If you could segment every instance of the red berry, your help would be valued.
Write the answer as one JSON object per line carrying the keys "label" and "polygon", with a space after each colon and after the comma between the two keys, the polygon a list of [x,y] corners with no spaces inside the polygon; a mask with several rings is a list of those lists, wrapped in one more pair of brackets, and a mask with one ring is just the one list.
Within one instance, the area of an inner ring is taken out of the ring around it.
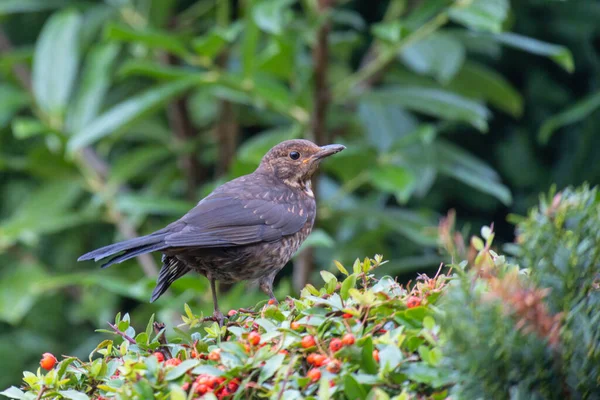
{"label": "red berry", "polygon": [[261,335],[257,332],[255,331],[251,331],[248,336],[248,340],[251,345],[255,346],[259,344],[261,339]]}
{"label": "red berry", "polygon": [[301,329],[301,326],[299,322],[295,321],[294,320],[291,324],[291,329],[293,330],[297,330]]}
{"label": "red berry", "polygon": [[345,319],[348,319],[353,318],[353,315],[349,313],[344,313],[342,317]]}
{"label": "red berry", "polygon": [[330,360],[326,356],[321,354],[317,354],[314,359],[314,365],[317,367],[319,367],[327,363]]}
{"label": "red berry", "polygon": [[338,339],[340,338],[335,338],[330,341],[330,346],[329,344],[330,349],[332,352],[336,352],[340,350],[343,346],[342,340]]}
{"label": "red berry", "polygon": [[327,364],[326,369],[330,372],[336,374],[340,371],[341,367],[341,365],[339,361],[337,360],[332,360]]}
{"label": "red berry", "polygon": [[309,348],[315,346],[316,344],[314,337],[311,335],[307,335],[303,337],[301,341],[301,344],[303,348]]}
{"label": "red berry", "polygon": [[220,359],[220,349],[215,349],[210,352],[208,358],[212,361],[219,361]]}
{"label": "red berry", "polygon": [[373,350],[373,351],[372,355],[375,361],[378,362],[380,361],[379,352],[378,350]]}
{"label": "red berry", "polygon": [[208,392],[209,388],[208,386],[204,384],[199,384],[201,385],[197,385],[196,389],[196,393],[199,394],[204,394]]}
{"label": "red berry", "polygon": [[193,358],[198,358],[199,356],[198,352],[196,350],[192,350],[190,354],[190,357]]}
{"label": "red berry", "polygon": [[283,349],[278,352],[281,354],[287,355],[289,354],[288,350],[284,349]]}
{"label": "red berry", "polygon": [[274,299],[269,299],[268,302],[269,305],[273,305],[276,304],[276,300]]}
{"label": "red berry", "polygon": [[329,383],[330,388],[334,387],[335,385],[335,383],[332,379]]}
{"label": "red berry", "polygon": [[227,389],[232,393],[236,392],[239,386],[239,379],[235,378],[234,378],[227,384]]}
{"label": "red berry", "polygon": [[54,367],[57,362],[56,358],[53,354],[49,353],[44,353],[40,362],[40,366],[44,369],[46,370],[50,370]]}
{"label": "red berry", "polygon": [[172,358],[168,360],[165,363],[166,366],[178,366],[182,362],[180,359],[176,358]]}
{"label": "red berry", "polygon": [[162,362],[164,361],[164,357],[163,353],[159,352],[155,352],[153,353],[154,357],[159,361],[157,362]]}
{"label": "red berry", "polygon": [[228,313],[228,316],[231,317],[237,314],[238,313],[237,310],[232,309],[232,311],[231,309]]}
{"label": "red berry", "polygon": [[321,377],[321,371],[318,369],[314,368],[310,370],[309,370],[307,374],[307,377],[313,382],[319,381]]}
{"label": "red berry", "polygon": [[349,333],[350,334],[345,334],[342,339],[342,344],[345,346],[349,346],[354,344],[355,343],[355,339],[354,335]]}
{"label": "red berry", "polygon": [[406,304],[409,309],[412,308],[419,306],[421,304],[421,300],[419,297],[413,296],[411,296],[407,299]]}

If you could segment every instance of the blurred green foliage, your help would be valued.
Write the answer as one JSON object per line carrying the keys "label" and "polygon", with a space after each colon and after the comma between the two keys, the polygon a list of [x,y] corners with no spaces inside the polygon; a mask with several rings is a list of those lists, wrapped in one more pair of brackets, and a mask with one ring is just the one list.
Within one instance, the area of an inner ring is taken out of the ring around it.
{"label": "blurred green foliage", "polygon": [[[583,1],[433,0],[350,1],[186,0],[7,0],[0,2],[0,256],[0,356],[5,360],[0,387],[19,381],[21,370],[34,364],[43,350],[84,356],[97,341],[78,328],[100,325],[122,309],[143,320],[155,311],[163,322],[177,319],[171,311],[187,301],[204,310],[211,306],[206,280],[191,276],[180,279],[160,304],[147,304],[157,260],[148,258],[99,272],[93,264],[74,264],[78,255],[109,242],[152,231],[179,217],[219,182],[252,171],[268,147],[282,140],[302,136],[321,142],[343,142],[349,149],[325,164],[318,183],[318,227],[306,244],[313,246],[316,264],[328,269],[333,258],[348,261],[364,254],[383,253],[390,261],[381,272],[394,275],[435,266],[443,259],[437,252],[435,227],[439,214],[456,207],[463,223],[481,224],[496,220],[499,236],[510,241],[512,233],[502,223],[508,210],[522,212],[552,183],[597,182],[600,175],[599,137],[594,131],[598,121],[598,26],[600,5]],[[250,305],[262,296],[237,285],[222,299],[223,307]],[[288,278],[277,287],[280,297],[293,289]]]}

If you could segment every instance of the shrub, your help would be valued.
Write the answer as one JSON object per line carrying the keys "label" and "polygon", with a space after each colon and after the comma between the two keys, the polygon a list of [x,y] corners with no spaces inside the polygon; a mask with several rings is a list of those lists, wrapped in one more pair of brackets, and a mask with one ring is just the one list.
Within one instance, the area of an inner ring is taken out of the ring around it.
{"label": "shrub", "polygon": [[57,363],[45,355],[48,372],[25,372],[23,388],[12,387],[1,393],[8,397],[28,399],[55,398],[82,399],[120,398],[190,399],[195,398],[257,398],[444,399],[450,396],[457,399],[596,399],[600,397],[600,199],[597,189],[584,187],[542,197],[539,207],[517,222],[518,244],[507,246],[508,258],[493,249],[494,229],[485,226],[466,246],[460,234],[454,232],[451,217],[440,224],[440,238],[451,255],[465,261],[449,265],[453,274],[439,272],[432,278],[420,274],[414,285],[403,286],[387,275],[377,280],[373,272],[384,262],[381,256],[354,262],[351,273],[338,262],[339,277],[323,270],[324,287],[306,286],[298,299],[288,297],[279,305],[264,302],[253,309],[232,310],[224,328],[186,307],[183,323],[166,342],[164,326],[151,320],[144,331],[136,332],[127,315],[117,317],[107,332],[118,337],[101,342],[86,361],[67,356]]}

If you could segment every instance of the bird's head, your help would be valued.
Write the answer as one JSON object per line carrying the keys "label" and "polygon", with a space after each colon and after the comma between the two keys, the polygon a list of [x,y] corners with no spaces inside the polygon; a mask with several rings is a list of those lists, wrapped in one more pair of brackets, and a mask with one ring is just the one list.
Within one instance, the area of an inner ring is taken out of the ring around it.
{"label": "bird's head", "polygon": [[278,144],[269,150],[263,158],[258,170],[268,171],[272,173],[278,178],[288,185],[294,187],[310,187],[309,183],[312,176],[318,168],[320,161],[329,156],[344,150],[345,146],[337,144],[323,146],[319,146],[307,140],[296,139],[298,140],[288,140]]}

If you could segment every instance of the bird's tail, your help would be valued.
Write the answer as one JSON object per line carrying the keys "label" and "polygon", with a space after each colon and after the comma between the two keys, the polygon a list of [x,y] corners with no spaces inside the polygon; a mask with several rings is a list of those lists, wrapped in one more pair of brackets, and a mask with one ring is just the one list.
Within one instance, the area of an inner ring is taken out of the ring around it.
{"label": "bird's tail", "polygon": [[124,261],[137,256],[143,254],[164,249],[168,247],[164,242],[165,233],[158,231],[149,235],[124,241],[106,246],[85,254],[78,258],[78,262],[93,259],[95,262],[115,255],[100,267],[104,268],[116,263],[120,263]]}

